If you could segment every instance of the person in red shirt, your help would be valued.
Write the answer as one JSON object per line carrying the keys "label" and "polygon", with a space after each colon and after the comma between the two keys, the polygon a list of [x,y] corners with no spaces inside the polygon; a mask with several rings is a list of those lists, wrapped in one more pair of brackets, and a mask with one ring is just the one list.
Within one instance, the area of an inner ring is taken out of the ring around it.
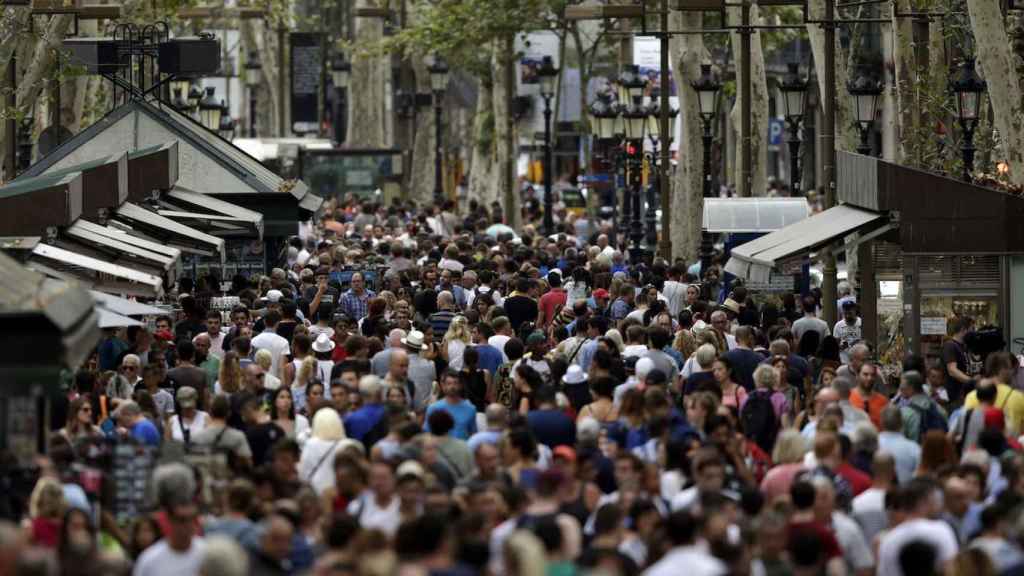
{"label": "person in red shirt", "polygon": [[556,271],[552,271],[547,275],[547,279],[550,289],[539,299],[539,305],[538,326],[545,329],[553,319],[558,309],[566,304],[567,298],[567,294],[562,287],[562,282],[561,275]]}
{"label": "person in red shirt", "polygon": [[853,496],[857,496],[871,487],[872,483],[872,478],[852,465],[849,460],[852,452],[852,442],[846,435],[840,435],[839,440],[841,448],[841,456],[842,460],[835,472],[844,478],[850,485]]}
{"label": "person in red shirt", "polygon": [[811,534],[818,541],[826,564],[837,562],[842,562],[842,551],[832,530],[815,517],[816,490],[814,484],[805,477],[798,480],[791,485],[790,495],[795,511],[786,527],[787,541],[793,542]]}
{"label": "person in red shirt", "polygon": [[857,385],[851,392],[849,400],[851,405],[866,412],[877,430],[881,428],[881,412],[888,404],[888,398],[874,390],[877,368],[873,363],[865,362],[861,367],[857,377]]}

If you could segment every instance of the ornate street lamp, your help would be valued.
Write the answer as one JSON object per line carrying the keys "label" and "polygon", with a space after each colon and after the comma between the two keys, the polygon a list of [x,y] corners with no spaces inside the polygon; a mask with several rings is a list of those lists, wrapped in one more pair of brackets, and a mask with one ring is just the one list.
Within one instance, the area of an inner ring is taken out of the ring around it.
{"label": "ornate street lamp", "polygon": [[249,138],[256,138],[257,130],[257,91],[261,83],[262,77],[262,66],[257,51],[250,51],[245,66],[245,76],[249,99]]}
{"label": "ornate street lamp", "polygon": [[443,149],[442,144],[442,103],[448,81],[449,69],[447,64],[441,56],[435,55],[428,68],[433,94],[435,117],[435,174],[434,201],[440,205],[443,199],[442,166]]}
{"label": "ornate street lamp", "polygon": [[[704,182],[702,192],[704,198],[712,198],[711,181],[711,161],[712,127],[718,111],[719,95],[722,85],[713,72],[710,64],[701,64],[701,77],[691,83],[691,86],[697,94],[698,105],[703,129],[702,143],[703,147],[703,170]],[[711,233],[703,230],[700,251],[701,275],[707,272],[710,267],[713,249],[713,243]]]}
{"label": "ornate street lamp", "polygon": [[983,95],[987,88],[986,82],[977,75],[974,58],[964,60],[958,76],[950,82],[950,87],[956,97],[958,119],[963,132],[961,147],[963,162],[963,179],[969,183],[972,179],[974,164],[975,148],[973,142],[974,132],[979,119]]}
{"label": "ornate street lamp", "polygon": [[[624,127],[620,117],[620,106],[616,103],[612,94],[605,92],[598,94],[598,98],[591,105],[589,111],[590,123],[593,133],[599,141],[604,140],[609,159],[612,169],[612,187],[617,187],[619,170],[622,164],[624,147],[617,146],[613,141],[623,138]],[[614,244],[619,246],[619,238],[625,238],[628,230],[628,194],[623,192],[623,208],[616,210],[616,236]]]}
{"label": "ornate street lamp", "polygon": [[544,163],[543,167],[544,201],[544,211],[543,228],[545,237],[554,233],[552,188],[553,184],[553,173],[554,166],[551,130],[551,118],[552,114],[551,101],[555,94],[559,69],[554,66],[551,56],[544,56],[540,67],[537,72],[539,82],[540,94],[544,101]]}
{"label": "ornate street lamp", "polygon": [[621,136],[621,131],[619,131],[618,121],[619,115],[617,107],[610,96],[600,96],[589,108],[590,123],[593,131],[596,137],[601,140],[611,140]]}
{"label": "ornate street lamp", "polygon": [[199,102],[203,99],[203,91],[197,82],[191,82],[186,98],[189,106],[190,113],[194,115],[197,114]]}
{"label": "ornate street lamp", "polygon": [[223,110],[221,103],[214,98],[215,87],[206,87],[206,94],[199,103],[199,107],[200,123],[210,130],[215,132],[219,130],[220,124],[220,120]]}
{"label": "ornate street lamp", "polygon": [[793,195],[797,194],[801,185],[799,156],[800,142],[800,127],[803,120],[809,83],[807,79],[799,75],[798,63],[788,63],[788,72],[779,86],[779,100],[782,104],[785,118],[790,130],[790,136],[788,140],[790,159],[790,185]]}
{"label": "ornate street lamp", "polygon": [[856,121],[860,132],[860,142],[857,148],[858,154],[870,155],[872,151],[869,139],[877,108],[877,101],[883,90],[884,85],[881,81],[867,75],[865,70],[861,69],[858,76],[847,84],[847,90],[851,97]]}
{"label": "ornate street lamp", "polygon": [[235,122],[230,115],[230,110],[223,99],[221,102],[222,111],[219,121],[218,132],[221,137],[230,142],[233,138],[235,126]]}
{"label": "ornate street lamp", "polygon": [[678,110],[672,107],[668,111],[669,129],[668,134],[661,134],[660,127],[661,112],[659,101],[655,100],[647,109],[647,123],[646,132],[652,146],[651,153],[645,154],[649,168],[649,184],[646,189],[646,201],[647,205],[644,216],[647,245],[652,246],[657,244],[658,237],[657,228],[657,203],[656,192],[660,192],[660,180],[657,169],[660,163],[660,157],[658,153],[659,145],[669,146],[673,139]]}
{"label": "ornate street lamp", "polygon": [[[643,91],[646,84],[635,65],[628,65],[623,67],[619,77],[620,97],[623,103],[620,109],[624,138],[627,171],[626,192],[631,198],[631,208],[625,212],[631,214],[628,237],[630,241],[630,257],[634,263],[642,260],[645,252],[641,244],[644,238],[644,233],[641,218],[641,198],[643,159],[643,142],[647,125],[648,112],[642,103]],[[624,201],[624,206],[629,207]]]}
{"label": "ornate street lamp", "polygon": [[624,65],[619,75],[618,82],[620,88],[619,95],[620,104],[628,106],[639,105],[642,98],[644,90],[647,84],[637,65]]}
{"label": "ornate street lamp", "polygon": [[337,52],[331,62],[331,72],[332,80],[335,90],[335,109],[332,116],[335,130],[335,141],[340,143],[346,139],[342,131],[341,117],[343,108],[342,101],[347,95],[346,93],[349,86],[351,71],[351,65],[345,58],[343,53]]}

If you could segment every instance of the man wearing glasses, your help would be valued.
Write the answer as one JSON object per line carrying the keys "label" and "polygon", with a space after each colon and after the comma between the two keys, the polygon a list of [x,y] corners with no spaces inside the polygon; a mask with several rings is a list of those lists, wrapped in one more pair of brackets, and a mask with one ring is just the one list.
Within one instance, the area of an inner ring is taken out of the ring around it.
{"label": "man wearing glasses", "polygon": [[135,387],[141,380],[141,360],[136,354],[126,354],[122,360],[120,368],[120,374],[121,378],[111,378],[112,389],[107,391],[109,396],[122,399],[130,399]]}

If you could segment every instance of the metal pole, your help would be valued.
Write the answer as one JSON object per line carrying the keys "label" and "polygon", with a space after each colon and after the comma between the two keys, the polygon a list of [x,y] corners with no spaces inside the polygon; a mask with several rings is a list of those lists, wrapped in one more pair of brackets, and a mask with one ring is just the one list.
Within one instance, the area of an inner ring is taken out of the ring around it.
{"label": "metal pole", "polygon": [[630,204],[629,186],[630,170],[629,172],[628,158],[624,155],[627,149],[624,141],[617,152],[616,183],[617,186],[617,177],[620,166],[623,174],[622,203],[619,225],[621,236],[620,245],[627,245],[629,236]]}
{"label": "metal pole", "polygon": [[443,199],[442,168],[442,156],[443,152],[442,141],[442,108],[441,104],[442,92],[434,92],[435,132],[435,172],[434,199],[437,204],[441,203]]}
{"label": "metal pole", "polygon": [[[703,157],[703,186],[702,195],[705,200],[712,197],[711,183],[711,156],[712,134],[712,125],[713,119],[702,117],[703,137],[702,135]],[[713,247],[713,243],[711,233],[702,229],[700,249],[701,277],[710,269]]]}
{"label": "metal pole", "polygon": [[[836,206],[836,192],[835,169],[836,156],[835,143],[836,73],[835,34],[835,0],[824,0],[825,7],[824,22],[824,77],[825,91],[822,105],[824,113],[822,132],[823,178],[826,187],[825,194],[825,209]],[[830,327],[837,321],[837,268],[834,254],[827,249],[822,256],[823,274],[822,292],[824,319]]]}
{"label": "metal pole", "polygon": [[553,158],[551,136],[551,121],[552,111],[550,107],[550,96],[544,94],[544,156],[543,175],[544,195],[543,199],[544,203],[544,210],[543,229],[545,235],[550,235],[554,233],[553,214],[552,184]]}
{"label": "metal pole", "polygon": [[285,34],[286,28],[282,23],[278,29],[278,62],[279,66],[278,87],[279,91],[278,112],[278,137],[287,137],[287,85],[286,78],[287,76]]}
{"label": "metal pole", "polygon": [[8,92],[6,105],[9,114],[6,123],[6,132],[4,162],[4,181],[10,181],[15,177],[16,171],[17,138],[18,132],[14,113],[17,105],[16,97],[17,89],[17,74],[16,57],[12,51],[7,71],[7,78]]}
{"label": "metal pole", "polygon": [[752,89],[751,82],[751,35],[753,31],[750,27],[750,4],[748,0],[744,0],[742,5],[741,38],[742,63],[741,70],[742,79],[741,86],[741,99],[742,103],[741,120],[741,131],[742,151],[741,160],[742,180],[740,184],[739,197],[751,197],[752,173],[752,158],[751,117],[752,113],[751,98]]}
{"label": "metal pole", "polygon": [[630,224],[631,262],[636,263],[642,260],[642,249],[641,244],[644,235],[641,219],[641,212],[640,189],[642,185],[642,140],[631,146],[633,152],[630,156],[631,170],[630,168],[629,188],[632,198],[632,215]]}
{"label": "metal pole", "polygon": [[326,34],[323,17],[320,20],[320,71],[318,91],[318,118],[319,124],[317,132],[321,138],[327,137],[326,127],[327,95],[326,91],[327,71],[327,47]]}
{"label": "metal pole", "polygon": [[669,53],[670,49],[668,0],[661,0],[660,70],[660,100],[659,133],[662,140],[661,155],[658,173],[661,215],[661,233],[660,252],[662,257],[671,262],[672,256],[671,223],[671,185],[669,179],[670,155],[670,144],[674,136],[669,129],[669,95],[670,91],[669,80]]}
{"label": "metal pole", "polygon": [[963,142],[961,146],[961,150],[963,159],[963,180],[968,183],[972,182],[972,176],[974,168],[974,160],[976,149],[973,142],[975,128],[964,121],[962,125],[964,133]]}
{"label": "metal pole", "polygon": [[657,218],[655,202],[655,194],[658,184],[658,179],[654,178],[657,169],[660,176],[660,169],[656,164],[656,159],[658,155],[658,143],[656,138],[652,143],[654,149],[649,157],[650,167],[649,173],[650,175],[646,192],[646,208],[644,216],[645,230],[645,243],[648,250],[653,254],[657,246],[658,241],[657,224]]}
{"label": "metal pole", "polygon": [[256,138],[257,128],[257,122],[256,118],[257,110],[257,105],[256,90],[255,86],[250,86],[249,91],[249,138]]}
{"label": "metal pole", "polygon": [[788,145],[790,158],[790,182],[791,196],[795,197],[802,196],[801,192],[801,178],[799,166],[800,141],[799,133],[800,129],[800,124],[799,120],[794,120],[790,126],[790,137],[788,141]]}

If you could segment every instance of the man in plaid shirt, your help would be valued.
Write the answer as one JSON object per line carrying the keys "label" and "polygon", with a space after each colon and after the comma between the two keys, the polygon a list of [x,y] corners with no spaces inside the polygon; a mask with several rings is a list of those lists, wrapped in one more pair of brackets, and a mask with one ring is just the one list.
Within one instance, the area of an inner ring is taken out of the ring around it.
{"label": "man in plaid shirt", "polygon": [[359,321],[368,315],[368,301],[376,295],[373,292],[365,289],[365,281],[361,272],[355,272],[351,278],[351,288],[341,296],[339,304],[341,311],[354,320]]}

